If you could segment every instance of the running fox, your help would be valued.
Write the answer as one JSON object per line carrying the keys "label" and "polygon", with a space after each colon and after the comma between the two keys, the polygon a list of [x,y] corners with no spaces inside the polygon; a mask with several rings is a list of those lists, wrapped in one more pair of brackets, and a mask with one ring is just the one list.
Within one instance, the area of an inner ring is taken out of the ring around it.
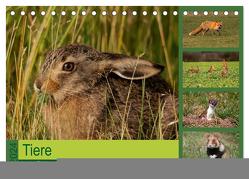
{"label": "running fox", "polygon": [[204,21],[206,22],[202,22],[200,26],[195,29],[191,32],[190,31],[189,36],[196,35],[200,33],[201,31],[203,36],[204,35],[206,35],[204,34],[210,30],[212,30],[215,35],[215,32],[218,32],[220,36],[220,32],[223,25],[222,22],[212,21]]}

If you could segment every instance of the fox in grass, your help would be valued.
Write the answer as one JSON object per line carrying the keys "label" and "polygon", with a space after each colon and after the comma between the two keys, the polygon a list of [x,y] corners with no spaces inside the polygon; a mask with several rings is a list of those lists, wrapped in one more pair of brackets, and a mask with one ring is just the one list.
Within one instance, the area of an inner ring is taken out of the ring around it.
{"label": "fox in grass", "polygon": [[209,31],[213,31],[214,35],[217,31],[220,36],[220,32],[222,28],[223,24],[222,22],[212,21],[204,21],[206,22],[202,22],[200,26],[195,29],[191,32],[190,31],[189,36],[197,35],[198,34],[202,32],[202,35],[206,35],[204,34]]}

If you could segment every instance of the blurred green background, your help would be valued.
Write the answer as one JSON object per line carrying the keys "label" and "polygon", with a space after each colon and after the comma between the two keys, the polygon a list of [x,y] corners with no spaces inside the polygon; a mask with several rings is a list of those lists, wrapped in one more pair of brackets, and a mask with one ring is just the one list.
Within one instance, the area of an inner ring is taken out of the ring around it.
{"label": "blurred green background", "polygon": [[[38,72],[45,59],[46,52],[59,47],[73,43],[84,44],[91,46],[101,51],[109,52],[122,53],[127,55],[138,56],[143,55],[143,59],[147,59],[160,64],[165,65],[165,71],[162,75],[169,84],[177,91],[178,87],[178,16],[172,16],[173,12],[178,7],[7,7],[7,17],[6,21],[7,25],[7,42],[6,46],[7,52],[6,62],[7,72],[6,76],[7,84],[7,138],[12,139],[47,139],[49,137],[43,124],[39,106],[40,104],[34,93],[33,87],[33,83]],[[127,11],[127,16],[122,16],[121,14],[123,10]],[[100,13],[104,10],[108,12],[105,17]],[[111,15],[111,11],[117,11],[116,17]],[[158,16],[152,15],[152,11],[158,11]],[[133,10],[138,12],[136,16],[131,15]],[[142,11],[148,11],[147,16],[143,16]],[[163,10],[168,12],[167,16],[162,15]],[[41,11],[46,11],[45,17],[41,15]],[[15,16],[10,15],[10,11],[15,11]],[[33,16],[30,14],[31,10],[37,13]],[[82,11],[88,12],[85,16],[81,15]],[[90,13],[94,10],[97,14],[94,16]],[[53,16],[50,14],[53,10],[57,13]],[[27,14],[20,16],[21,10]],[[62,11],[66,12],[65,16],[60,15]],[[72,11],[76,12],[75,16],[71,15]]]}

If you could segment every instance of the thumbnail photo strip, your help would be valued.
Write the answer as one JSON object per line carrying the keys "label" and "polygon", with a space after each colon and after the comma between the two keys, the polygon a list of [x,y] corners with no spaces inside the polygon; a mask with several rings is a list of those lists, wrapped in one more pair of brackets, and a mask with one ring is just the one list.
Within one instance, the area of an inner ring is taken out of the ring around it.
{"label": "thumbnail photo strip", "polygon": [[179,61],[180,59],[179,82],[179,110],[180,118],[179,122],[180,142],[180,157],[196,159],[199,158],[205,159],[220,158],[243,158],[243,7],[182,7],[180,14],[180,41],[179,46],[180,50]]}

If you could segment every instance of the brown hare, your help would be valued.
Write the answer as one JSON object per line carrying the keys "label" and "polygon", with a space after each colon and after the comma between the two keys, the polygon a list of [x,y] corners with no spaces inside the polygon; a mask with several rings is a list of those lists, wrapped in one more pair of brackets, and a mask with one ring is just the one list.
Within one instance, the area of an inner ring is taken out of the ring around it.
{"label": "brown hare", "polygon": [[51,135],[51,139],[173,139],[177,138],[177,99],[168,85],[159,75],[163,67],[145,60],[131,57],[125,55],[100,52],[90,47],[83,45],[69,45],[49,52],[43,65],[41,71],[34,84],[35,90],[51,96],[50,100],[43,106],[42,110],[45,123]]}

